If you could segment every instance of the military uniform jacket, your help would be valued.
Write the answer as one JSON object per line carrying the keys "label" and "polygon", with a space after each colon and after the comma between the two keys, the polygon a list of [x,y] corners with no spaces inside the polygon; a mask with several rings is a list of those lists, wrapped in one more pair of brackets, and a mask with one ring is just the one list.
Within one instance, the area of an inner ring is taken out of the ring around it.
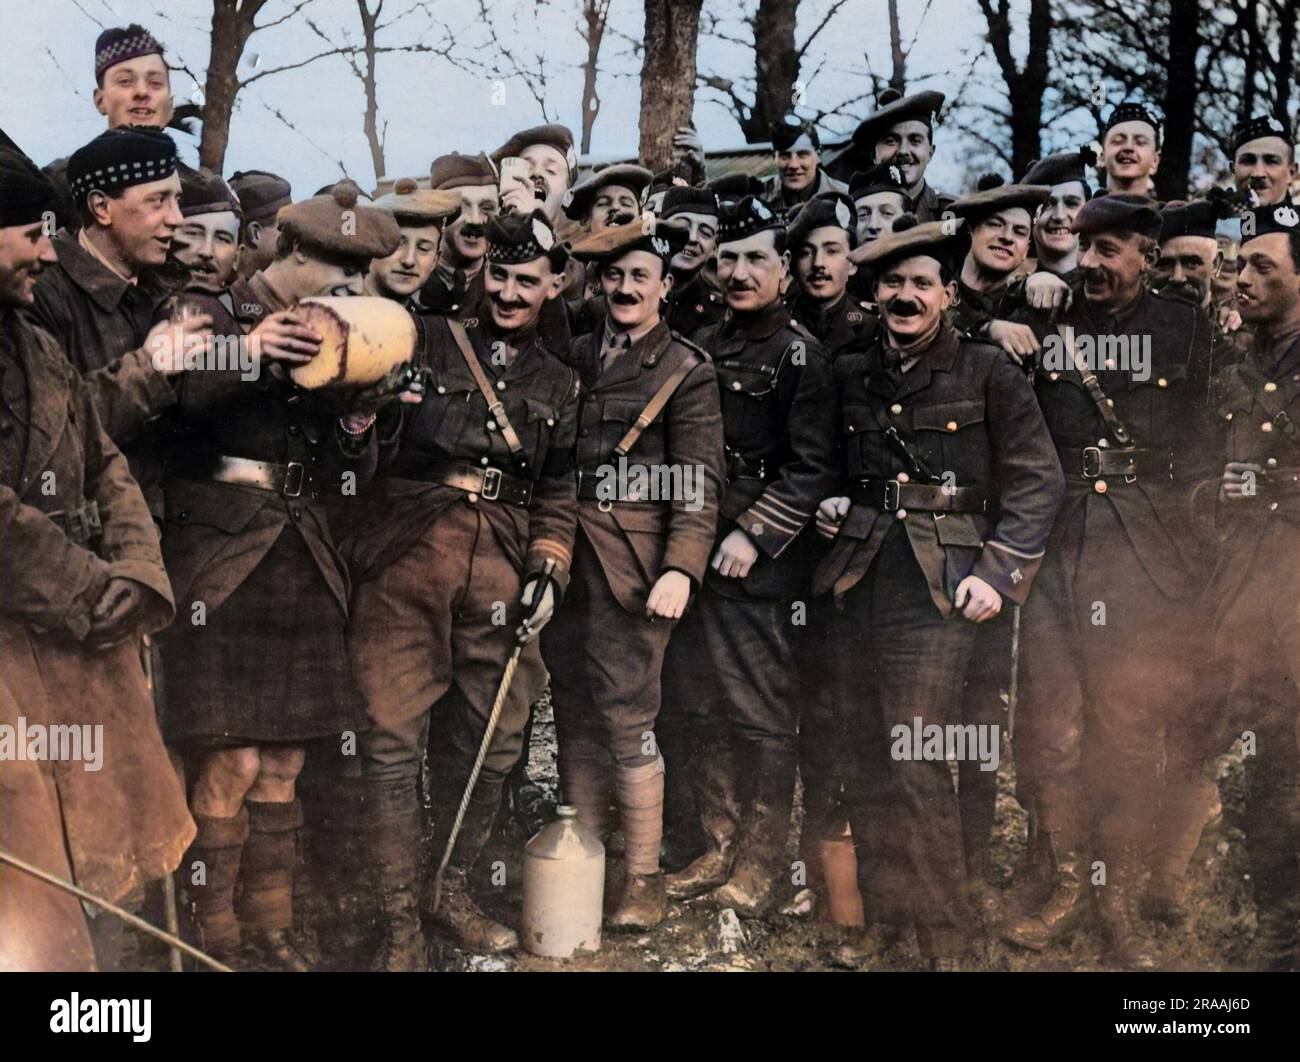
{"label": "military uniform jacket", "polygon": [[[417,364],[430,370],[432,379],[419,406],[393,405],[381,414],[381,468],[367,500],[363,521],[351,536],[347,550],[359,581],[372,575],[398,559],[452,504],[478,505],[505,552],[525,576],[540,571],[548,558],[556,562],[555,576],[561,589],[566,586],[577,517],[573,451],[577,428],[578,374],[545,338],[532,334],[508,365],[493,364],[493,343],[500,341],[482,325],[467,330],[470,341],[524,448],[524,465],[517,465],[442,316],[420,316]],[[431,462],[448,460],[476,467],[490,466],[534,483],[530,507],[483,499],[454,487],[421,479]]]}
{"label": "military uniform jacket", "polygon": [[701,267],[688,281],[679,287],[675,281],[668,295],[667,323],[672,332],[693,342],[702,329],[720,322],[726,311],[725,302],[720,292],[707,281],[705,268]]}
{"label": "military uniform jacket", "polygon": [[[251,574],[288,526],[300,533],[339,606],[346,613],[350,591],[348,576],[331,532],[327,499],[359,505],[358,496],[376,461],[373,435],[358,440],[346,439],[337,424],[337,412],[322,397],[274,374],[269,360],[260,364],[257,379],[242,379],[239,368],[190,370],[177,377],[178,405],[165,417],[162,446],[166,468],[163,548],[168,568],[181,601],[202,600],[209,611],[219,607]],[[191,293],[184,297],[214,315],[214,327],[251,331],[265,316],[288,308],[259,272],[232,285],[233,319],[218,298]],[[304,474],[298,495],[218,481],[210,477],[220,457],[234,457],[285,465],[300,464]]]}
{"label": "military uniform jacket", "polygon": [[791,299],[791,314],[795,320],[806,328],[821,343],[832,362],[845,352],[865,350],[875,337],[878,325],[877,317],[867,303],[846,293],[832,306],[823,308],[797,293]]}
{"label": "military uniform jacket", "polygon": [[702,582],[711,556],[725,471],[721,414],[716,376],[707,355],[677,338],[662,321],[600,372],[597,363],[603,334],[592,334],[575,340],[574,363],[583,368],[583,383],[578,414],[576,465],[580,484],[589,476],[600,482],[602,465],[606,475],[620,467],[616,447],[666,380],[684,364],[693,365],[657,418],[642,432],[626,457],[627,467],[668,474],[676,470],[691,470],[690,498],[677,491],[658,500],[631,500],[641,483],[632,472],[615,500],[581,499],[578,504],[578,526],[593,547],[615,597],[628,610],[643,613],[649,591],[663,572],[672,569],[686,574],[697,588]]}
{"label": "military uniform jacket", "polygon": [[848,185],[831,177],[827,171],[819,165],[814,183],[798,202],[794,203],[787,202],[783,193],[780,174],[778,173],[763,179],[764,191],[760,198],[775,214],[790,220],[804,203],[817,195],[830,192],[848,193]]}
{"label": "military uniform jacket", "polygon": [[[1139,381],[1117,357],[1114,368],[1094,364],[1098,383],[1133,440],[1130,445],[1154,452],[1150,460],[1162,461],[1161,472],[1140,474],[1133,483],[1116,476],[1086,479],[1071,457],[1061,459],[1068,492],[1059,519],[1075,522],[1074,534],[1088,535],[1088,509],[1094,505],[1113,505],[1129,541],[1150,577],[1169,596],[1183,599],[1194,593],[1202,580],[1196,575],[1204,560],[1199,554],[1191,528],[1193,491],[1197,483],[1221,471],[1219,440],[1209,406],[1210,324],[1202,311],[1188,303],[1147,292],[1122,319],[1104,318],[1079,297],[1059,323],[1073,328],[1077,345],[1080,337],[1130,337],[1128,342],[1150,343],[1149,377]],[[1072,367],[1044,364],[1041,357],[1034,374],[1035,391],[1057,450],[1091,447],[1123,448],[1111,435],[1080,374]],[[1029,323],[1042,343],[1058,332],[1038,314],[1026,311],[1015,318]]]}
{"label": "military uniform jacket", "polygon": [[418,293],[419,310],[424,313],[446,315],[468,324],[477,322],[485,298],[484,279],[485,264],[468,281],[458,286],[455,282],[448,284],[445,275],[436,269]]}
{"label": "military uniform jacket", "polygon": [[[904,523],[909,542],[928,583],[932,600],[944,618],[954,615],[953,599],[959,582],[975,574],[1012,602],[1023,603],[1043,558],[1045,545],[1064,492],[1059,462],[1031,388],[1020,369],[998,347],[961,338],[946,324],[923,356],[894,385],[884,371],[884,334],[866,351],[844,355],[833,365],[848,479],[892,480],[905,471],[916,481],[903,454],[884,432],[885,423],[896,429],[908,447],[937,477],[950,473],[952,486],[984,488],[992,502],[987,513],[908,511]],[[854,501],[816,578],[815,592],[842,595],[865,576],[888,530],[898,522],[898,514]]]}
{"label": "military uniform jacket", "polygon": [[719,541],[737,527],[745,531],[761,554],[746,578],[718,580],[719,589],[737,596],[779,600],[807,591],[816,549],[811,532],[804,533],[820,502],[839,479],[834,419],[835,401],[828,357],[808,331],[791,320],[786,305],[778,301],[755,314],[733,315],[699,334],[699,345],[712,356],[720,390],[728,480],[721,507]]}
{"label": "military uniform jacket", "polygon": [[920,222],[936,221],[943,220],[943,214],[955,201],[955,197],[938,192],[925,181],[921,193],[913,207],[913,211]]}

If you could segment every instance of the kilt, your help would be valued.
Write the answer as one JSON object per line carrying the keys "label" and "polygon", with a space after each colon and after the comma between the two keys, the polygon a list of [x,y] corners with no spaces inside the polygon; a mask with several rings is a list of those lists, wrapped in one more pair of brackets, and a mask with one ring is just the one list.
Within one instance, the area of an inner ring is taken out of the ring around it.
{"label": "kilt", "polygon": [[159,639],[167,694],[162,730],[169,744],[213,748],[304,741],[364,729],[368,720],[350,668],[346,639],[346,618],[302,536],[292,526],[286,527],[247,579],[198,626],[183,614]]}

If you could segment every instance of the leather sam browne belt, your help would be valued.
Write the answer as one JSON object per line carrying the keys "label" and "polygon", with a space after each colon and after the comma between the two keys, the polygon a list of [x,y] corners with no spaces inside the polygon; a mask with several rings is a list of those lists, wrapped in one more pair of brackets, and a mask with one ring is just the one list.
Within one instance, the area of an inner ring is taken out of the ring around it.
{"label": "leather sam browne belt", "polygon": [[300,497],[310,480],[304,464],[300,462],[290,462],[286,464],[222,455],[217,458],[216,466],[206,473],[206,477],[220,482],[253,487],[274,492],[290,498]]}
{"label": "leather sam browne belt", "polygon": [[411,474],[413,479],[450,486],[490,501],[498,501],[526,508],[532,502],[533,482],[504,472],[494,466],[475,466],[449,460],[432,459],[423,463],[420,470]]}
{"label": "leather sam browne belt", "polygon": [[942,484],[924,484],[886,480],[861,479],[849,492],[850,498],[855,502],[886,511],[910,510],[941,512],[985,513],[988,509],[988,492],[981,487],[952,487]]}
{"label": "leather sam browne belt", "polygon": [[1074,448],[1058,447],[1058,455],[1066,476],[1078,476],[1088,480],[1095,480],[1104,476],[1119,477],[1128,482],[1136,480],[1139,476],[1172,479],[1173,473],[1172,457],[1167,451],[1133,448],[1113,448],[1094,447]]}
{"label": "leather sam browne belt", "polygon": [[102,524],[97,502],[92,500],[84,502],[77,508],[50,512],[46,515],[63,529],[68,538],[78,545],[84,546],[102,533]]}

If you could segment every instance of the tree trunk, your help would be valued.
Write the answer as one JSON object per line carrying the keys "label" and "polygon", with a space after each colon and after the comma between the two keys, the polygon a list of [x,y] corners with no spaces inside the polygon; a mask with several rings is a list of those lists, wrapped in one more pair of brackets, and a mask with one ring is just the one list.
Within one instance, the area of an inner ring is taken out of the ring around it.
{"label": "tree trunk", "polygon": [[795,35],[798,0],[760,0],[753,22],[755,57],[755,98],[749,117],[739,122],[747,144],[770,140],[772,123],[790,111],[795,101],[794,84],[798,76],[800,63],[795,44]]}
{"label": "tree trunk", "polygon": [[1289,0],[1283,0],[1278,7],[1278,17],[1280,22],[1276,84],[1277,84],[1277,96],[1274,113],[1285,119],[1290,113],[1291,95],[1294,88],[1298,72],[1295,65],[1295,51],[1297,27],[1300,22],[1300,13]]}
{"label": "tree trunk", "polygon": [[213,0],[211,47],[204,89],[205,98],[199,152],[200,164],[218,173],[222,172],[229,139],[229,130],[235,99],[240,87],[237,70],[246,41],[253,31],[253,19],[263,2],[250,2],[240,5],[237,0]]}
{"label": "tree trunk", "polygon": [[363,48],[365,66],[359,73],[364,88],[366,104],[364,115],[364,131],[372,158],[376,182],[387,175],[383,140],[378,127],[378,114],[376,74],[376,31],[377,12],[373,13],[368,8],[367,0],[356,0],[362,25],[364,43]]}
{"label": "tree trunk", "polygon": [[1196,121],[1196,94],[1187,87],[1198,84],[1197,56],[1202,43],[1201,13],[1198,0],[1171,0],[1170,8],[1168,64],[1166,69],[1164,111],[1165,123],[1160,166],[1156,176],[1157,194],[1164,200],[1185,198],[1188,186],[1192,145]]}
{"label": "tree trunk", "polygon": [[582,35],[587,46],[587,57],[583,66],[584,80],[582,103],[582,125],[580,150],[582,154],[589,154],[593,127],[600,108],[600,100],[597,90],[598,59],[609,10],[609,0],[583,0],[583,28]]}
{"label": "tree trunk", "polygon": [[907,53],[903,50],[898,5],[898,0],[888,0],[888,16],[890,37],[891,71],[889,86],[901,93],[905,92],[907,82],[906,71]]}
{"label": "tree trunk", "polygon": [[696,54],[700,15],[703,0],[645,0],[644,60],[641,78],[641,90],[639,154],[642,164],[654,171],[666,170],[673,162],[673,139],[676,129],[691,121],[697,69]]}

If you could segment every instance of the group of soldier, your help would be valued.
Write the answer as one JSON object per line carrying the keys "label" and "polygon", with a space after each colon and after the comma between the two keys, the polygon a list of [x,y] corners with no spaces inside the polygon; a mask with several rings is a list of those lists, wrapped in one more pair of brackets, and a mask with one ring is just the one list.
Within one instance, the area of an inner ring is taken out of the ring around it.
{"label": "group of soldier", "polygon": [[[479,858],[506,808],[533,831],[546,815],[526,774],[533,707],[549,684],[563,802],[610,847],[606,927],[649,931],[683,899],[764,918],[806,880],[827,920],[851,928],[836,961],[869,966],[911,932],[928,967],[960,967],[979,933],[1036,951],[1094,924],[1110,965],[1151,967],[1156,926],[1186,919],[1189,861],[1221,804],[1210,766],[1241,737],[1251,780],[1244,815],[1257,924],[1244,964],[1283,969],[1297,965],[1297,722],[1300,711],[1300,237],[1292,131],[1277,116],[1249,117],[1233,133],[1235,193],[1164,204],[1153,199],[1161,123],[1140,103],[1115,105],[1091,149],[1058,153],[954,200],[927,183],[942,94],[884,95],[853,135],[869,165],[846,185],[826,173],[816,128],[793,114],[773,126],[774,177],[706,180],[698,138],[682,129],[678,164],[664,174],[622,163],[580,177],[570,130],[551,124],[518,132],[492,154],[451,154],[371,200],[348,180],[294,201],[288,181],[261,170],[221,176],[177,163],[163,46],[136,25],[100,35],[94,97],[110,128],[60,163],[39,171],[11,141],[0,147],[0,533],[3,723],[104,725],[103,769],[10,755],[0,765],[0,847],[127,909],[141,906],[147,884],[176,872],[200,948],[226,963],[305,971],[299,861],[318,870],[316,905],[347,939],[358,905],[376,908],[365,961],[380,970],[427,969],[429,931],[477,953],[515,950],[518,934],[478,906],[493,884]],[[110,969],[123,960],[118,919],[0,863],[0,966]],[[305,388],[291,377],[323,343],[298,304],[319,295],[393,300],[411,314],[417,341],[403,371],[362,389]],[[1031,840],[1015,904],[990,873],[996,765],[1012,706],[1017,797],[1028,813]],[[252,367],[193,359],[217,337],[246,337]],[[493,723],[504,666],[518,648],[520,662]],[[797,858],[788,849],[795,807],[803,811]],[[430,887],[455,822],[451,861]]]}

